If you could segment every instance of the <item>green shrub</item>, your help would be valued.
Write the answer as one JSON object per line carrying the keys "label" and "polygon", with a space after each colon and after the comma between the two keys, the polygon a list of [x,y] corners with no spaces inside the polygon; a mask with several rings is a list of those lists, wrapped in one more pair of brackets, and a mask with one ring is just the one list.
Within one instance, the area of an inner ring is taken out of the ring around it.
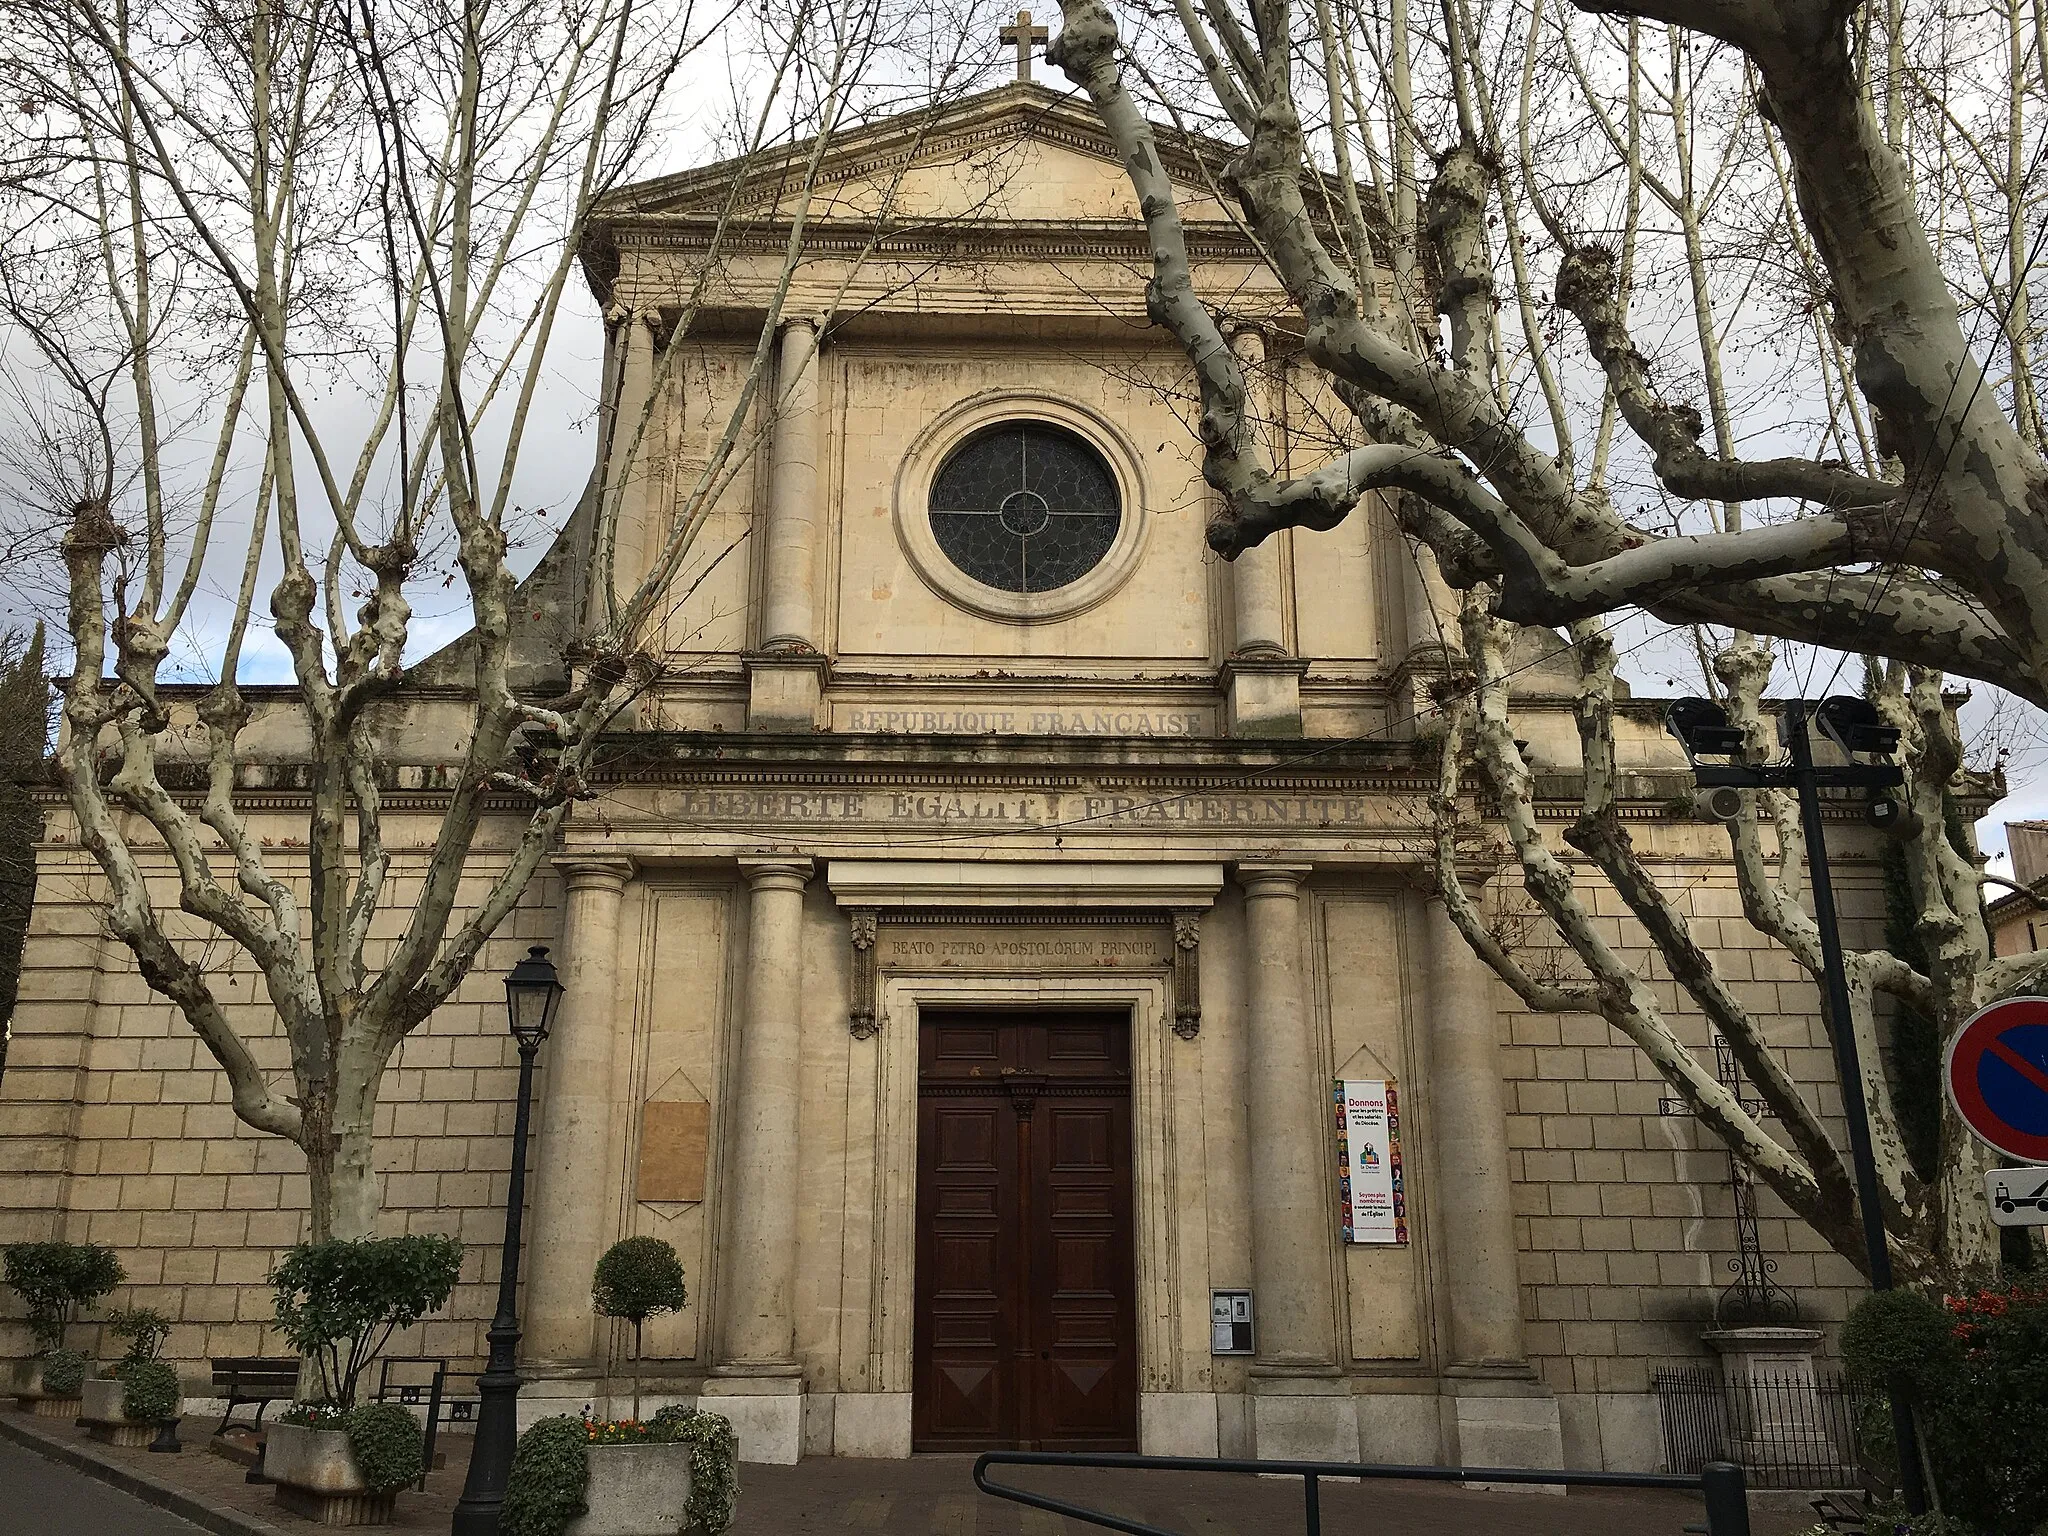
{"label": "green shrub", "polygon": [[125,1281],[125,1273],[112,1249],[101,1245],[47,1242],[14,1244],[5,1249],[4,1279],[28,1307],[30,1326],[42,1354],[62,1349],[65,1329],[77,1308],[90,1306]]}
{"label": "green shrub", "polygon": [[1940,1305],[1917,1291],[1897,1289],[1869,1294],[1852,1311],[1843,1328],[1841,1343],[1846,1365],[1856,1378],[1881,1387],[1896,1377],[1903,1377],[1917,1395],[1942,1386],[1960,1358],[1952,1316]]}
{"label": "green shrub", "polygon": [[342,1422],[358,1467],[371,1491],[381,1493],[402,1488],[418,1481],[424,1470],[424,1440],[421,1425],[412,1413],[397,1404],[373,1402],[350,1409]]}
{"label": "green shrub", "polygon": [[459,1272],[463,1248],[455,1239],[436,1235],[414,1235],[390,1238],[336,1239],[296,1246],[285,1253],[271,1274],[277,1325],[293,1347],[316,1364],[327,1400],[345,1407],[353,1405],[359,1378],[398,1328],[409,1326],[446,1303]]}
{"label": "green shrub", "polygon": [[718,1414],[671,1406],[658,1412],[652,1423],[662,1440],[692,1443],[692,1481],[688,1504],[688,1519],[698,1536],[719,1536],[732,1524],[739,1490],[737,1474],[737,1438],[728,1420]]}
{"label": "green shrub", "polygon": [[115,1375],[123,1384],[122,1411],[128,1418],[156,1422],[177,1416],[180,1398],[180,1384],[174,1368],[162,1361],[151,1359],[128,1359],[115,1366]]}
{"label": "green shrub", "polygon": [[[1852,1373],[1879,1386],[1902,1377],[1911,1391],[1917,1423],[1938,1497],[1955,1530],[1986,1536],[2031,1536],[2048,1521],[2048,1291],[2012,1286],[1948,1298],[1944,1307],[1907,1292],[1878,1293],[1857,1304],[1843,1332],[1843,1349]],[[1861,1425],[1863,1442],[1881,1459],[1889,1453],[1889,1422]],[[1870,1414],[1873,1421],[1889,1420],[1882,1402]],[[1899,1527],[1919,1535],[1922,1526]]]}
{"label": "green shrub", "polygon": [[520,1437],[510,1469],[499,1519],[502,1536],[559,1536],[569,1521],[587,1512],[585,1493],[588,1477],[587,1451],[588,1431],[583,1420],[562,1416],[541,1419]]}
{"label": "green shrub", "polygon": [[686,1304],[688,1295],[683,1268],[674,1248],[664,1240],[639,1235],[616,1243],[601,1256],[594,1273],[592,1297],[594,1309],[602,1316],[628,1321],[633,1325],[633,1417],[638,1418],[640,1404],[639,1366],[643,1325],[648,1316],[676,1311]]}
{"label": "green shrub", "polygon": [[113,1336],[127,1341],[127,1348],[123,1358],[127,1362],[152,1361],[157,1358],[164,1340],[173,1325],[166,1315],[152,1308],[138,1307],[113,1312],[108,1315],[105,1327]]}
{"label": "green shrub", "polygon": [[61,1398],[77,1396],[80,1392],[89,1362],[86,1355],[77,1351],[58,1349],[42,1355],[42,1389],[48,1395]]}
{"label": "green shrub", "polygon": [[688,1300],[683,1268],[672,1245],[655,1237],[639,1236],[621,1240],[606,1251],[596,1266],[592,1294],[594,1307],[600,1315],[633,1322],[637,1326],[651,1315],[679,1310]]}

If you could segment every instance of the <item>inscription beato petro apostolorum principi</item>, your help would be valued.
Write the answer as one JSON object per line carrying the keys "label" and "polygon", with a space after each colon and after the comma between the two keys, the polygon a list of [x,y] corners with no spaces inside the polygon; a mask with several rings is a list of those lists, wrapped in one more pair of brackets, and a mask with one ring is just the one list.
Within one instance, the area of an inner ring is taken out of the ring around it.
{"label": "inscription beato petro apostolorum principi", "polygon": [[1040,963],[1051,960],[1092,964],[1153,966],[1167,964],[1169,946],[1165,933],[1103,936],[1033,934],[1029,933],[964,936],[909,931],[895,934],[884,928],[880,943],[885,965],[936,964]]}

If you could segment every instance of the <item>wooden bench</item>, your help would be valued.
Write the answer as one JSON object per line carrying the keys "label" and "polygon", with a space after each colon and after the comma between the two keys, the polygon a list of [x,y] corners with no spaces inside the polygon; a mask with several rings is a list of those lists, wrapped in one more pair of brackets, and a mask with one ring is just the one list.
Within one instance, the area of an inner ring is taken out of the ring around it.
{"label": "wooden bench", "polygon": [[211,1360],[213,1386],[227,1399],[227,1408],[214,1434],[220,1433],[227,1427],[235,1407],[247,1404],[256,1406],[258,1411],[251,1427],[260,1428],[263,1412],[270,1401],[291,1401],[296,1395],[301,1362],[297,1357],[216,1357]]}

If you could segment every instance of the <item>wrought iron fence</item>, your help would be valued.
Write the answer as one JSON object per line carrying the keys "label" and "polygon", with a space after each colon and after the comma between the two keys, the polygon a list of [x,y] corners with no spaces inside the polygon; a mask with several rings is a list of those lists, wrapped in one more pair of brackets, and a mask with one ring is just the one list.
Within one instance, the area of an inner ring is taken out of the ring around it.
{"label": "wrought iron fence", "polygon": [[1713,1367],[1660,1368],[1653,1385],[1660,1404],[1666,1465],[1673,1472],[1696,1472],[1710,1462],[1727,1461],[1744,1467],[1750,1487],[1780,1489],[1854,1489],[1865,1481],[1858,1428],[1870,1412],[1884,1406],[1839,1377],[1756,1374],[1725,1381]]}

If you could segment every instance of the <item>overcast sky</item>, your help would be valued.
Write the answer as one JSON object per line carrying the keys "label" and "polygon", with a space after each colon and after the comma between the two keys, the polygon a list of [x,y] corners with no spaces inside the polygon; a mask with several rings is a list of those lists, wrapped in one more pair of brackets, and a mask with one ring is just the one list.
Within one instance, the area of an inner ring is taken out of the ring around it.
{"label": "overcast sky", "polygon": [[[590,471],[602,340],[602,319],[579,274],[557,327],[538,400],[528,427],[519,476],[516,569],[528,570],[581,494]],[[679,169],[709,158],[718,113],[705,111],[707,100],[729,104],[754,61],[731,57],[716,45],[693,58],[675,98],[692,108],[662,133],[648,175]],[[1658,636],[1660,628],[1637,616],[1616,624],[1621,672],[1640,695],[1668,696],[1699,691],[1690,644]],[[230,527],[220,530],[217,547],[235,552],[233,559],[214,562],[221,579],[204,585],[171,663],[183,677],[210,677],[223,648],[232,602],[231,582],[242,542]],[[2034,730],[2023,731],[2006,766],[2013,793],[1977,829],[1998,870],[2004,869],[2004,821],[2048,816],[2048,767]],[[417,584],[410,656],[415,660],[440,648],[468,628],[468,608],[459,585]],[[290,682],[290,661],[267,624],[267,596],[278,566],[273,540],[259,589],[259,617],[247,640],[242,675],[249,682]],[[1857,692],[1861,669],[1828,653],[1806,652],[1780,667],[1777,691]],[[368,409],[358,392],[335,388],[317,405],[337,444],[358,440]],[[986,35],[977,85],[996,86],[1009,78],[1009,52],[994,41],[1001,8],[966,0],[976,12],[975,28]],[[207,433],[196,431],[169,448],[199,472],[212,445]],[[0,589],[0,613],[19,615],[27,607],[22,594]],[[1987,715],[1981,686],[1965,718],[1976,725]],[[1039,79],[1063,90],[1065,81],[1039,64]],[[23,359],[12,352],[4,360],[18,376]]]}

